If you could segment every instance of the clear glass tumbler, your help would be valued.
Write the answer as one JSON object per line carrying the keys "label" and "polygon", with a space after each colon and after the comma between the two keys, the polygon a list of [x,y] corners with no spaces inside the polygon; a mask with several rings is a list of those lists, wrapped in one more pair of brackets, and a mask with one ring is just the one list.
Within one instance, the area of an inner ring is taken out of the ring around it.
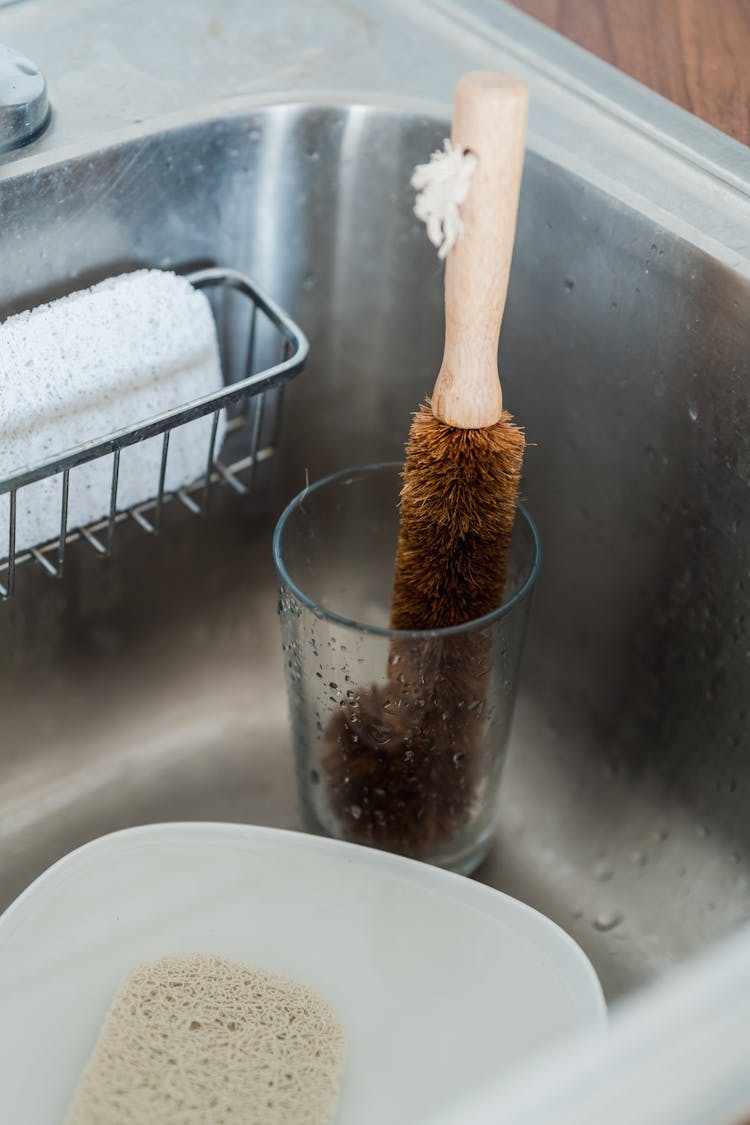
{"label": "clear glass tumbler", "polygon": [[290,503],[277,523],[273,551],[280,580],[279,608],[299,792],[306,828],[331,836],[397,852],[468,874],[489,850],[495,828],[500,777],[507,746],[531,595],[541,559],[538,533],[528,513],[519,505],[512,539],[504,604],[492,613],[464,625],[439,630],[397,631],[388,627],[398,530],[399,464],[383,464],[343,470],[307,488]]}

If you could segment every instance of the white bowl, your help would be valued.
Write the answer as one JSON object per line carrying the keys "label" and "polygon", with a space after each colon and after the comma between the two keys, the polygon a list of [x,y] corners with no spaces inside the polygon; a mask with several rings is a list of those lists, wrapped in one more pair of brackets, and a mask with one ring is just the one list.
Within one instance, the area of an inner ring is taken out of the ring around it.
{"label": "white bowl", "polygon": [[606,1010],[599,982],[585,955],[566,933],[533,909],[471,880],[387,853],[293,832],[230,824],[186,823],[142,826],[100,838],[63,858],[35,881],[0,917],[0,1084],[3,1120],[33,1125],[59,1125],[118,984],[129,969],[143,960],[186,950],[214,953],[285,974],[313,988],[334,1006],[346,1030],[347,1053],[338,1120],[346,1125],[405,1125],[567,1033],[605,1025]]}

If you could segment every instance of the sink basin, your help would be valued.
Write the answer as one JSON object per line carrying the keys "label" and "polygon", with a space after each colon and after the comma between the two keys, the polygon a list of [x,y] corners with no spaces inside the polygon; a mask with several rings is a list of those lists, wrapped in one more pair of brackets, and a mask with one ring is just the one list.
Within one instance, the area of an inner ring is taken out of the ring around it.
{"label": "sink basin", "polygon": [[[442,350],[442,270],[411,210],[410,171],[442,141],[447,124],[415,107],[307,103],[236,106],[92,151],[45,162],[5,179],[0,242],[2,316],[135,266],[228,266],[248,274],[298,321],[311,341],[306,371],[288,387],[278,455],[264,464],[249,499],[219,493],[202,519],[168,506],[160,538],[149,538],[132,522],[117,526],[112,559],[100,561],[82,541],[70,546],[64,581],[54,581],[33,563],[18,569],[16,598],[0,607],[0,901],[5,904],[61,854],[104,832],[152,821],[199,819],[299,828],[277,621],[271,534],[276,515],[305,482],[351,464],[400,458],[412,411],[430,389]],[[542,910],[572,934],[592,959],[610,998],[629,992],[727,931],[750,914],[747,681],[750,646],[746,608],[750,569],[744,516],[750,463],[746,430],[749,282],[690,241],[532,148],[527,157],[501,360],[506,401],[531,441],[522,491],[542,533],[545,559],[535,599],[495,847],[477,876]],[[231,318],[220,322],[226,345],[233,332]]]}

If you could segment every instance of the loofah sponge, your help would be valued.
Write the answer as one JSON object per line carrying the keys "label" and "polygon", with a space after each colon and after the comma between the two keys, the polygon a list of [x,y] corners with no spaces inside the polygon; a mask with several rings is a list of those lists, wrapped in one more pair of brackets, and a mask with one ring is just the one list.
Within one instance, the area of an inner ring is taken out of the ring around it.
{"label": "loofah sponge", "polygon": [[[208,300],[185,279],[165,270],[142,270],[106,280],[93,287],[7,319],[0,327],[0,412],[2,416],[2,441],[0,445],[0,478],[75,447],[219,389],[223,384],[214,320]],[[60,525],[61,480],[57,477],[26,486],[17,493],[16,550],[38,545],[57,536]],[[68,530],[98,520],[109,512],[112,456],[75,468],[70,475]],[[154,497],[158,490],[162,438],[158,436],[121,452],[117,508],[125,508]],[[172,432],[165,488],[174,489],[196,480],[206,469],[211,426],[210,415]],[[7,554],[9,497],[0,496],[0,559]],[[215,450],[220,450],[226,426],[220,419]]]}
{"label": "loofah sponge", "polygon": [[161,958],[131,971],[114,1000],[67,1117],[65,1125],[123,1125],[127,1123],[217,1125],[227,1122],[251,1122],[255,1125],[327,1125],[334,1116],[343,1059],[343,1033],[332,1009],[311,990],[283,976],[200,953]]}

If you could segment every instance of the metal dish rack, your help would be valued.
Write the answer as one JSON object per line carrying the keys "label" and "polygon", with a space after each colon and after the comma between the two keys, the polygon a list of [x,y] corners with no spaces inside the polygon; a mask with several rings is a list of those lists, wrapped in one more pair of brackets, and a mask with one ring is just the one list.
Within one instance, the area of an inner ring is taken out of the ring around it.
{"label": "metal dish rack", "polygon": [[[9,510],[7,556],[0,555],[0,600],[9,600],[15,592],[16,569],[24,562],[35,561],[52,577],[63,577],[67,544],[81,539],[102,558],[110,554],[116,524],[132,519],[147,535],[159,534],[163,504],[176,499],[194,516],[206,513],[212,488],[216,483],[244,496],[252,491],[257,465],[272,456],[277,445],[282,403],[278,402],[270,439],[261,446],[267,390],[282,386],[302,369],[308,354],[308,340],[288,315],[239,271],[213,267],[188,274],[187,278],[197,289],[229,289],[243,296],[247,312],[243,358],[240,362],[241,378],[226,383],[224,388],[130,426],[81,444],[63,453],[17,471],[0,482],[0,497],[9,493]],[[60,531],[55,538],[39,546],[16,552],[17,492],[39,480],[60,476]],[[111,455],[112,463],[108,516],[87,526],[68,529],[68,502],[70,475],[79,465]],[[213,417],[206,457],[206,471],[200,479],[174,492],[164,490],[171,432],[211,413]],[[117,508],[117,494],[121,450],[156,435],[162,435],[160,470],[153,497],[130,508]],[[231,447],[230,437],[244,429],[249,439],[244,455],[226,464],[216,455],[215,444],[220,415],[225,409],[229,413],[224,448]],[[260,314],[265,320],[266,335],[264,358],[275,351],[278,360],[255,371]]]}

